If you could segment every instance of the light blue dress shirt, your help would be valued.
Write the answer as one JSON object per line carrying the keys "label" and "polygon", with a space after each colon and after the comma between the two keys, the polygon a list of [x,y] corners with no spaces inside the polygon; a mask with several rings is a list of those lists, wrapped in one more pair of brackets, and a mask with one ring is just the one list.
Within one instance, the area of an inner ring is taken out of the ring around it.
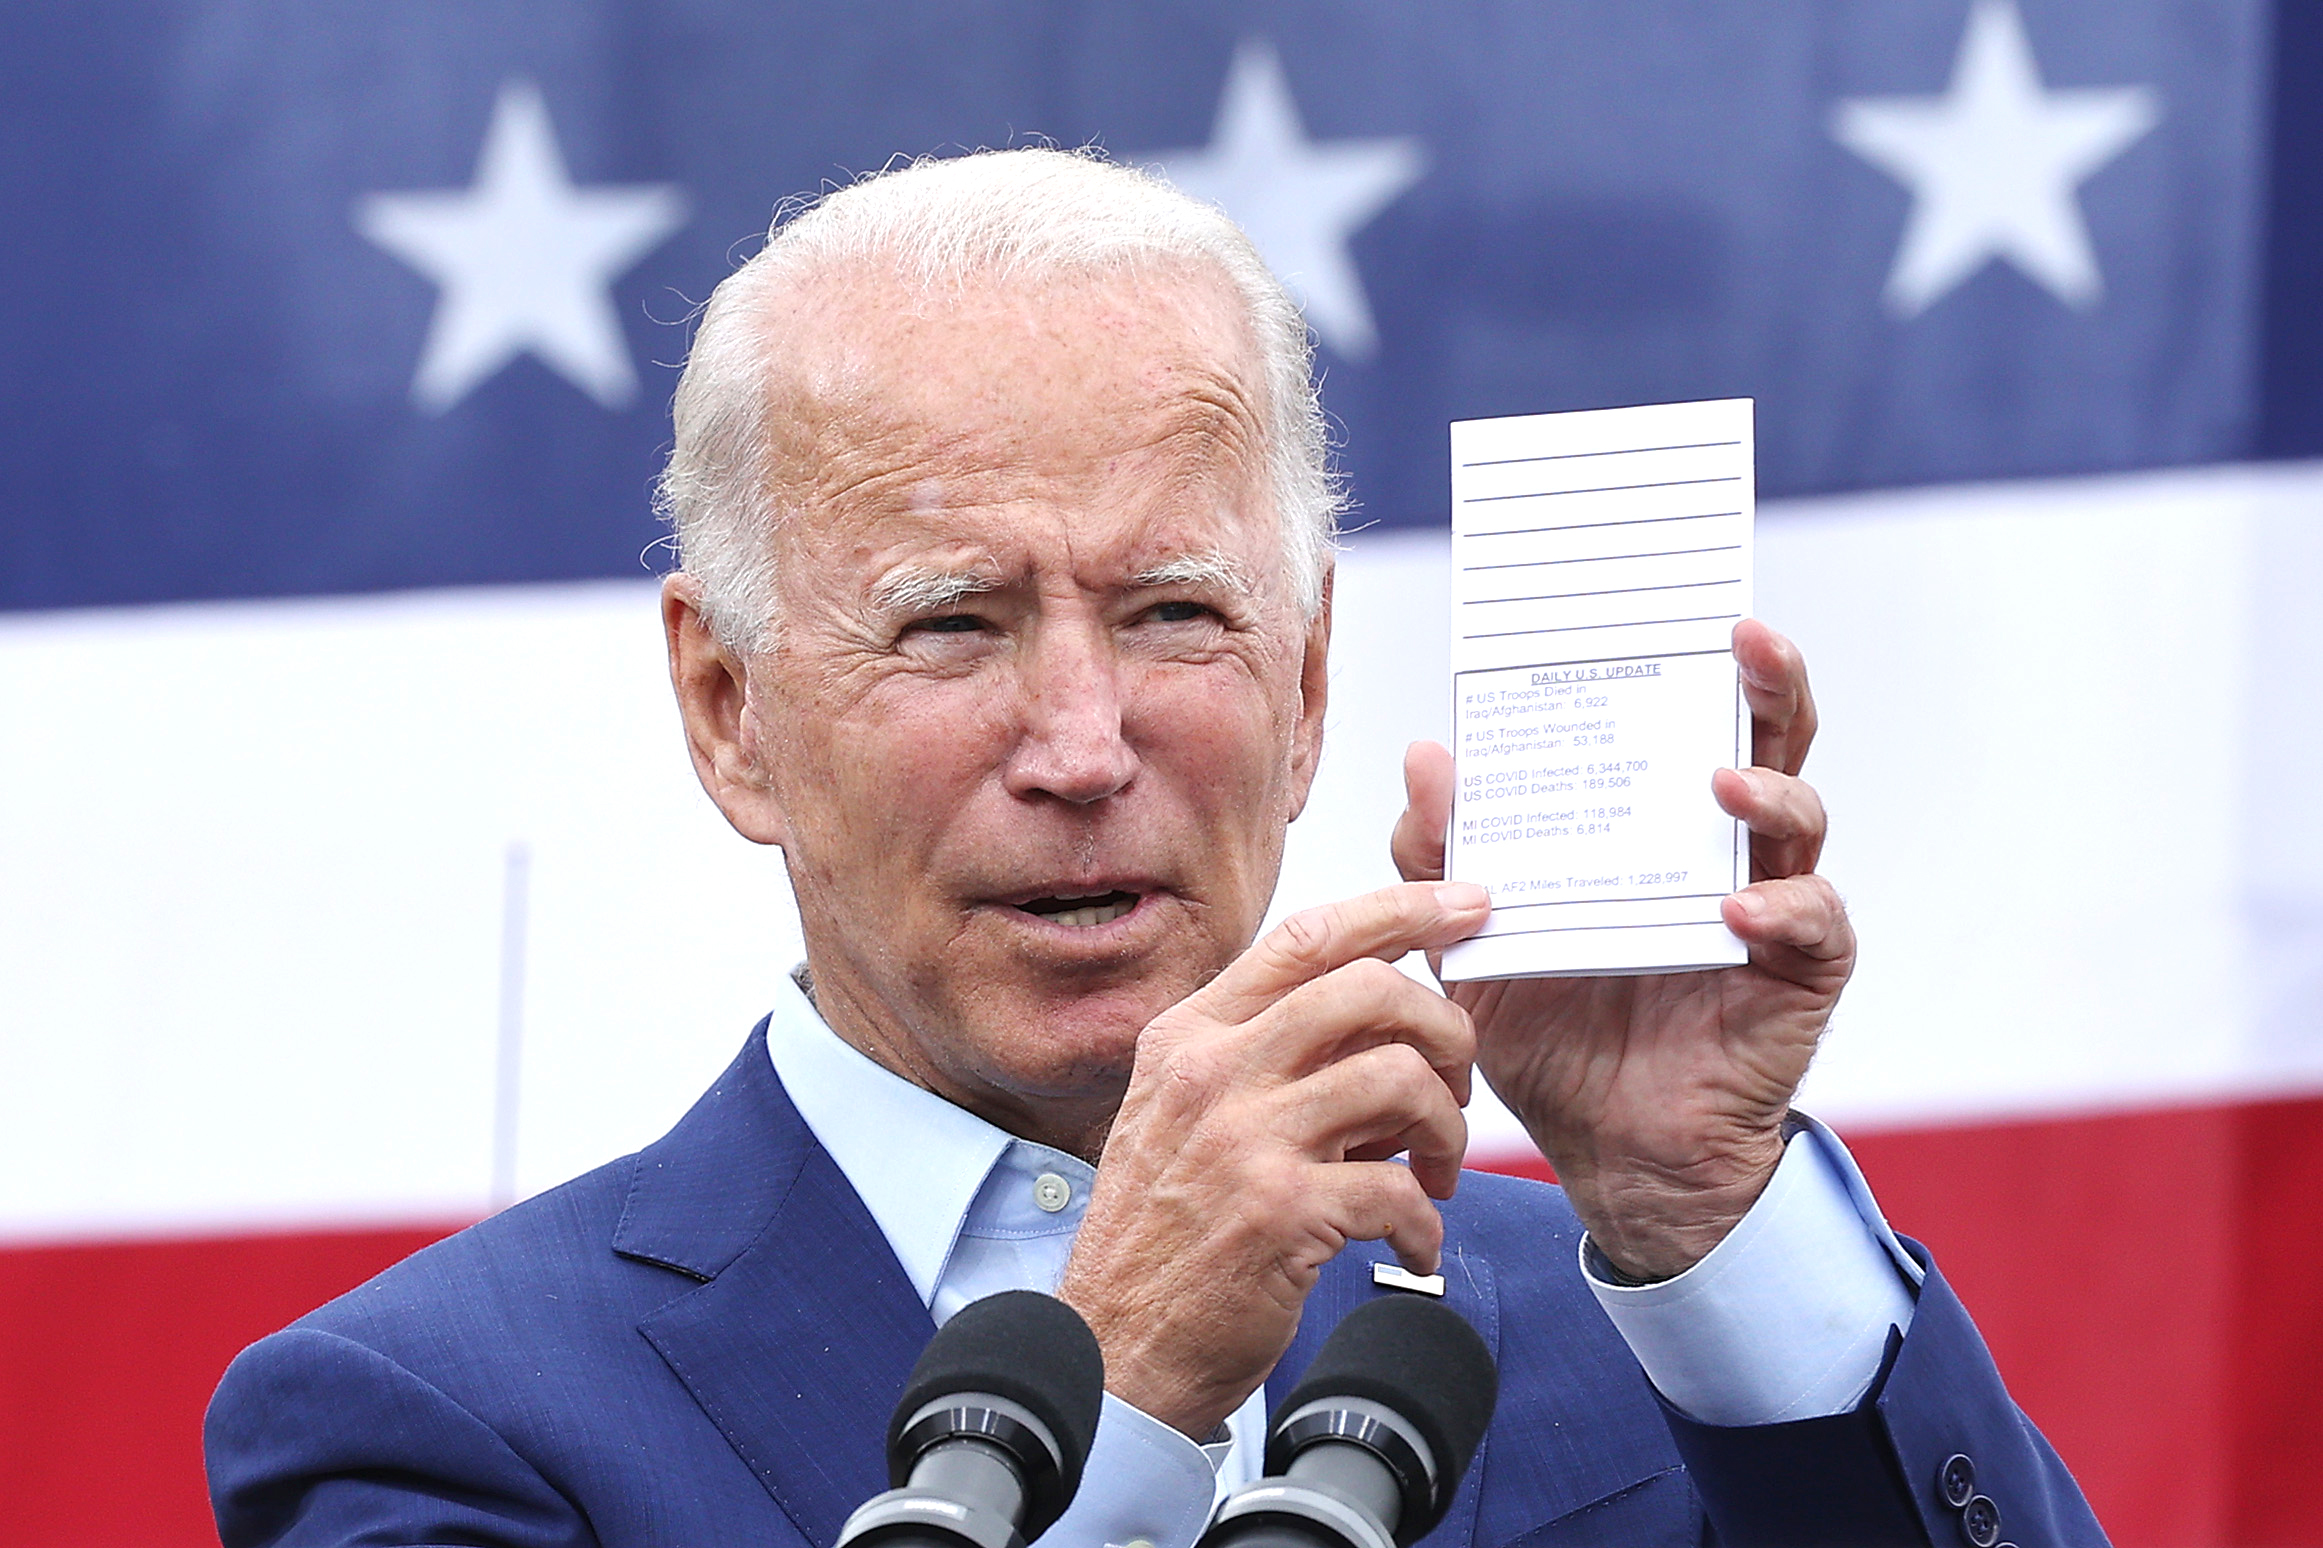
{"label": "light blue dress shirt", "polygon": [[[1593,1289],[1657,1389],[1706,1424],[1753,1424],[1839,1412],[1854,1405],[1876,1376],[1890,1327],[1908,1327],[1918,1270],[1889,1232],[1852,1161],[1830,1132],[1809,1119],[1791,1142],[1765,1194],[1723,1243],[1682,1276],[1648,1286],[1618,1286],[1585,1243],[1582,1267]],[[799,1113],[857,1192],[938,1325],[972,1301],[1009,1288],[1057,1289],[1087,1203],[1095,1171],[1076,1157],[1013,1136],[878,1065],[830,1031],[796,981],[785,981],[769,1021],[768,1044],[776,1070]],[[1045,1548],[1192,1548],[1219,1497],[1259,1473],[1266,1415],[1262,1388],[1228,1421],[1229,1440],[1205,1447],[1108,1392],[1079,1496],[1041,1541]]]}

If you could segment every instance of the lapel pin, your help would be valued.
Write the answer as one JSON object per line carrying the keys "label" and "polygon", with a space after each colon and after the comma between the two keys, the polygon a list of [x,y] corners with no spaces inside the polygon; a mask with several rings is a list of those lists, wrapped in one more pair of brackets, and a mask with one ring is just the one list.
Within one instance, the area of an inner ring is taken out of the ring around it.
{"label": "lapel pin", "polygon": [[1403,1290],[1440,1298],[1445,1295],[1445,1280],[1441,1274],[1423,1276],[1414,1274],[1396,1264],[1388,1262],[1374,1262],[1371,1266],[1373,1283],[1384,1288]]}

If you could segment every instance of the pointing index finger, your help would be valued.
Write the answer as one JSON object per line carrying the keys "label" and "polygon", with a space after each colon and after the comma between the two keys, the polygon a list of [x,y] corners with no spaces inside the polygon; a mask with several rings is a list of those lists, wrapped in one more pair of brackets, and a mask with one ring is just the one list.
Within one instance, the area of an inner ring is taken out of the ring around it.
{"label": "pointing index finger", "polygon": [[1297,987],[1356,960],[1371,956],[1392,962],[1410,951],[1439,949],[1474,933],[1490,910],[1489,895],[1471,883],[1405,883],[1296,913],[1281,921],[1193,998],[1206,1013],[1228,1022],[1244,1021]]}

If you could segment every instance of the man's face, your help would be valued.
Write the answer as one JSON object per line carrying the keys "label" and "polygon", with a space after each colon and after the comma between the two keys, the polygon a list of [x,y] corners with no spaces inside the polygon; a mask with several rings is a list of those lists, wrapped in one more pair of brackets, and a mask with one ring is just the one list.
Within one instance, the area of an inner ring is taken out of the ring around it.
{"label": "man's face", "polygon": [[1023,293],[990,284],[924,301],[872,284],[816,291],[809,332],[776,391],[776,450],[794,512],[777,535],[783,583],[775,643],[747,663],[741,739],[761,795],[760,823],[787,852],[822,1010],[842,1033],[890,1066],[1014,1130],[1089,1149],[1117,1103],[1143,1026],[1218,971],[1253,938],[1277,878],[1285,826],[1305,800],[1319,738],[1327,619],[1306,620],[1292,598],[1265,470],[1259,361],[1224,279],[1190,275],[1069,282]]}

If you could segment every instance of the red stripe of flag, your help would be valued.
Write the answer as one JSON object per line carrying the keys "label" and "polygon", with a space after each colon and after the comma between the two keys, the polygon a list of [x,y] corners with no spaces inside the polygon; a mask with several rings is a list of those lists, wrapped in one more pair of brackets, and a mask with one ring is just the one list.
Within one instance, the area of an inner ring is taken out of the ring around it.
{"label": "red stripe of flag", "polygon": [[[2311,1418],[2323,1381],[2323,1098],[1860,1134],[1849,1140],[1897,1227],[1929,1243],[1984,1330],[2017,1396],[2071,1463],[2120,1548],[2281,1548],[2312,1542],[2323,1515],[2323,1430]],[[199,1418],[218,1375],[235,1351],[449,1230],[448,1226],[0,1249],[0,1537],[0,1548],[192,1548],[213,1543],[199,1463]]]}

